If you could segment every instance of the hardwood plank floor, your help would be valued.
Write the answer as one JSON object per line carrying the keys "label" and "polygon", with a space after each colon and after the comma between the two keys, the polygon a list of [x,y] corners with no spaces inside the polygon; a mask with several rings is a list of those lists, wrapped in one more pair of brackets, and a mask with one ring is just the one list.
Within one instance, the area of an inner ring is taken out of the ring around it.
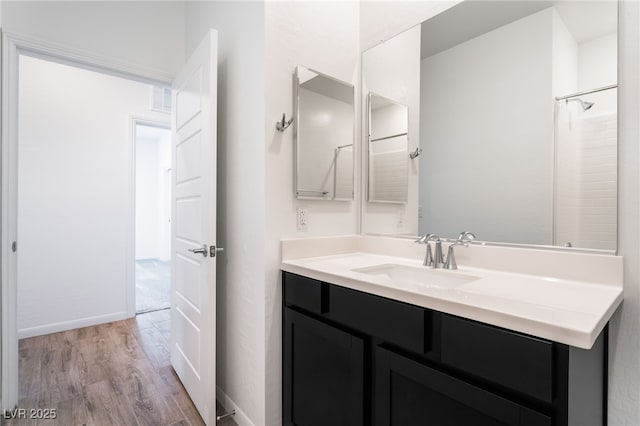
{"label": "hardwood plank floor", "polygon": [[[56,409],[56,419],[38,419],[20,418],[5,420],[3,424],[14,426],[31,425],[94,425],[99,426],[120,425],[204,425],[202,420],[171,366],[168,339],[169,310],[139,314],[136,318],[21,340],[19,348],[20,361],[19,380],[19,408],[27,410],[27,418],[31,409]],[[232,419],[224,423],[230,426],[236,424]]]}

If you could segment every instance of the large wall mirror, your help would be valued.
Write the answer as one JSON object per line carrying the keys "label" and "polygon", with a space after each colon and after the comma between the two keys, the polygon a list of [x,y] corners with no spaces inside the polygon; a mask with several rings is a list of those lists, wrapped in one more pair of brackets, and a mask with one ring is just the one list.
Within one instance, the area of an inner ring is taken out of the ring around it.
{"label": "large wall mirror", "polygon": [[335,200],[352,200],[354,196],[354,86],[349,84],[302,66],[297,66],[295,75],[296,93],[296,197],[304,199]]}
{"label": "large wall mirror", "polygon": [[617,3],[612,1],[591,2],[569,1],[481,1],[467,0],[363,53],[363,94],[371,92],[408,106],[408,152],[422,149],[420,156],[397,168],[397,177],[407,175],[407,201],[402,204],[379,203],[369,197],[362,203],[362,233],[414,236],[432,232],[444,238],[454,238],[462,231],[471,231],[484,242],[582,248],[615,252],[617,243]]}

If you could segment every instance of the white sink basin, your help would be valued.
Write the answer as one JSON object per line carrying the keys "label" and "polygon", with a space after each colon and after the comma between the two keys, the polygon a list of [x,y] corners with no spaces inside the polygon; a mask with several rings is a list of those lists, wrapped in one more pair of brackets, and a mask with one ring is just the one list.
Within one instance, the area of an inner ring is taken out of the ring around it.
{"label": "white sink basin", "polygon": [[452,289],[479,279],[479,277],[463,274],[453,271],[448,271],[436,270],[425,267],[420,268],[397,264],[383,264],[372,266],[352,269],[352,271],[377,276],[385,277],[398,284],[408,285],[415,287],[437,288]]}

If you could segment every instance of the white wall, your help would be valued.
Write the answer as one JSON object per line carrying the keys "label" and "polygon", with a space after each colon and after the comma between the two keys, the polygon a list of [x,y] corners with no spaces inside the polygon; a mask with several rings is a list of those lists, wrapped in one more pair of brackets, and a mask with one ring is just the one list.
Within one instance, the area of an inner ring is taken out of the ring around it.
{"label": "white wall", "polygon": [[171,162],[171,130],[168,128],[164,135],[157,142],[158,161],[156,170],[158,186],[157,189],[157,195],[158,229],[158,245],[157,258],[162,261],[170,261],[171,257],[171,173]]}
{"label": "white wall", "polygon": [[164,137],[150,139],[138,138],[136,142],[136,245],[135,259],[157,259],[165,261],[170,259],[170,183],[168,170],[171,166],[170,130],[166,130]]}
{"label": "white wall", "polygon": [[[188,56],[211,27],[219,31],[218,86],[218,211],[217,219],[218,239],[217,244],[226,249],[217,258],[217,379],[220,392],[217,396],[226,408],[239,410],[234,420],[241,426],[248,424],[264,425],[276,423],[266,421],[265,349],[267,342],[265,330],[265,153],[267,146],[264,133],[265,59],[265,5],[261,2],[187,2],[186,7],[186,51]],[[284,111],[280,111],[278,117],[273,117],[274,124]],[[279,407],[269,406],[271,410],[279,411]]]}
{"label": "white wall", "polygon": [[[421,233],[430,232],[452,239],[464,229],[471,229],[481,240],[550,244],[552,236],[553,166],[553,141],[551,61],[552,11],[547,9],[487,33],[423,60],[422,69],[421,139],[423,150],[421,168],[427,170],[420,182],[420,202],[422,210]],[[526,85],[521,77],[526,75]]]}
{"label": "white wall", "polygon": [[106,56],[137,67],[149,69],[164,75],[170,79],[177,71],[184,61],[184,2],[169,1],[2,1],[2,31],[11,31],[93,53],[100,56]]}
{"label": "white wall", "polygon": [[[266,3],[266,80],[265,101],[266,169],[266,218],[267,240],[265,245],[266,261],[266,416],[260,424],[275,425],[281,423],[281,341],[282,337],[281,308],[280,238],[297,236],[353,234],[356,229],[357,211],[355,202],[341,201],[299,201],[294,198],[293,183],[293,135],[291,131],[277,132],[274,123],[285,112],[289,115],[293,113],[292,75],[297,64],[302,65],[355,85],[355,93],[359,93],[359,4],[355,2],[306,2],[284,1]],[[307,232],[296,230],[296,210],[299,206],[309,209],[309,223]],[[356,118],[361,113],[358,108]],[[359,140],[359,130],[355,140]]]}
{"label": "white wall", "polygon": [[127,257],[135,254],[127,252],[132,207],[128,192],[133,179],[131,175],[132,145],[130,138],[130,114],[147,117],[156,121],[164,120],[166,115],[149,112],[150,89],[148,85],[27,57],[20,58],[18,230],[22,256],[18,257],[18,327],[20,336],[35,335],[126,317],[126,295]]}
{"label": "white wall", "polygon": [[584,42],[579,45],[578,68],[578,91],[589,90],[617,83],[617,77],[618,64],[617,57],[618,53],[617,48],[617,34],[613,33],[608,35]]}
{"label": "white wall", "polygon": [[156,210],[158,203],[158,184],[157,173],[158,153],[156,141],[152,139],[136,139],[136,199],[135,203],[136,215],[135,260],[157,258],[158,247],[158,234],[159,218]]}
{"label": "white wall", "polygon": [[[362,54],[363,79],[362,104],[366,109],[366,98],[368,93],[372,92],[404,105],[408,106],[408,148],[410,152],[419,145],[420,135],[420,27],[416,26]],[[366,233],[417,234],[418,224],[417,212],[418,208],[418,180],[419,164],[417,160],[408,160],[408,186],[406,203],[382,203],[363,201],[362,208],[361,230]],[[362,115],[362,126],[365,136],[367,129],[367,114],[365,110]],[[363,163],[368,157],[363,153]]]}
{"label": "white wall", "polygon": [[[552,94],[554,97],[568,95],[576,92],[578,84],[578,56],[579,48],[575,39],[566,26],[564,22],[555,9],[551,8],[552,25],[551,52]],[[612,49],[615,50],[615,44]]]}
{"label": "white wall", "polygon": [[620,1],[619,6],[619,16],[618,115],[619,121],[618,132],[619,160],[618,237],[618,254],[624,255],[624,302],[610,322],[609,352],[608,425],[613,426],[637,426],[640,422],[640,393],[638,388],[640,381],[640,332],[640,235],[640,173],[640,32],[640,4],[634,1]]}

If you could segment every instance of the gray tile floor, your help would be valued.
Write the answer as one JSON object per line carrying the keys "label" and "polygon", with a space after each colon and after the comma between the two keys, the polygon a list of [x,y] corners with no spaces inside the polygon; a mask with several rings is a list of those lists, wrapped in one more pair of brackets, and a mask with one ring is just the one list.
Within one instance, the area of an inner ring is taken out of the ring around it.
{"label": "gray tile floor", "polygon": [[165,262],[155,259],[146,259],[144,260],[136,260],[136,312],[138,313],[170,308],[170,278],[171,268],[169,262]]}

